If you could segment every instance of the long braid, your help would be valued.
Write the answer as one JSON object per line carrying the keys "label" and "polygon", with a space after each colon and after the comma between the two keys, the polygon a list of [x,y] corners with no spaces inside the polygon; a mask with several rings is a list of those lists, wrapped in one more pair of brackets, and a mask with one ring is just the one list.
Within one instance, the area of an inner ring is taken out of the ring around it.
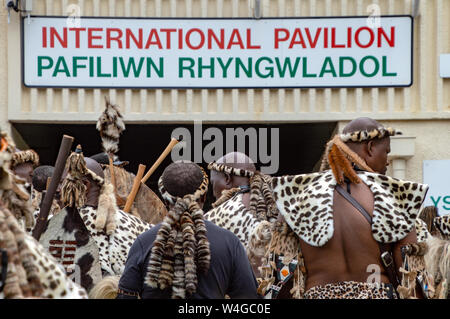
{"label": "long braid", "polygon": [[189,211],[185,211],[181,217],[181,228],[183,236],[183,252],[184,256],[185,276],[185,282],[186,290],[189,295],[196,291],[197,281],[195,259],[196,250],[194,228],[194,224],[191,218]]}
{"label": "long braid", "polygon": [[164,289],[172,285],[173,281],[174,271],[173,267],[174,265],[174,249],[177,233],[177,232],[174,228],[170,233],[168,238],[167,243],[164,248],[164,255],[162,259],[161,265],[161,269],[158,280],[159,288]]}
{"label": "long braid", "polygon": [[173,226],[179,221],[183,207],[179,206],[185,204],[180,201],[176,203],[174,208],[168,212],[168,215],[164,219],[159,229],[151,251],[151,256],[149,261],[146,282],[150,287],[155,288],[158,286],[158,282],[160,273],[162,266],[162,262],[165,250],[165,247],[171,233]]}
{"label": "long braid", "polygon": [[181,232],[177,231],[175,244],[174,247],[174,275],[171,298],[176,299],[184,299],[186,295],[185,292],[185,274],[184,267],[183,244],[183,236]]}
{"label": "long braid", "polygon": [[250,196],[249,209],[256,218],[261,221],[266,220],[270,220],[273,218],[277,218],[278,212],[269,183],[270,183],[270,176],[264,175],[260,172],[256,172],[250,179]]}
{"label": "long braid", "polygon": [[[236,168],[220,163],[213,162],[208,165],[208,169],[236,176],[246,177],[249,178],[250,192],[249,210],[253,215],[256,218],[261,221],[278,217],[278,211],[273,196],[270,185],[269,185],[271,177],[267,175],[265,175],[258,171],[251,171],[240,168]],[[224,190],[218,200],[212,204],[213,208],[217,207],[235,195],[241,189],[237,188],[233,188],[228,190]]]}
{"label": "long braid", "polygon": [[[206,236],[206,228],[203,217],[203,212],[197,202],[206,192],[209,181],[205,172],[201,169],[203,177],[202,183],[193,194],[188,194],[181,198],[176,198],[175,204],[164,219],[157,233],[151,252],[145,279],[145,283],[154,288],[165,289],[171,287],[172,291],[171,298],[178,299],[191,295],[196,292],[198,282],[197,275],[197,270],[201,272],[205,272],[209,269],[210,261],[210,255],[209,242]],[[174,198],[165,189],[160,187],[164,198]],[[163,185],[161,179],[159,185]]]}
{"label": "long braid", "polygon": [[210,245],[206,235],[206,228],[203,211],[199,206],[197,202],[192,200],[189,206],[189,210],[192,215],[192,219],[194,223],[195,231],[195,235],[197,243],[196,257],[196,262],[198,266],[198,271],[205,273],[209,269],[210,263]]}

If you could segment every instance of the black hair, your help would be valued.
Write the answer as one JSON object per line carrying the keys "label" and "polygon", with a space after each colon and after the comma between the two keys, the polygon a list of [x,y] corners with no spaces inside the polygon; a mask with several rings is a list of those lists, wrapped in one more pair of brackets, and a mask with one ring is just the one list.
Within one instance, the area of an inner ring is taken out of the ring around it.
{"label": "black hair", "polygon": [[164,171],[162,175],[162,181],[164,187],[170,195],[181,198],[188,194],[193,194],[201,184],[203,180],[203,174],[200,168],[195,163],[183,162],[177,162],[169,165]]}
{"label": "black hair", "polygon": [[100,164],[109,164],[109,158],[106,152],[101,152],[103,153],[100,153],[90,156],[90,158],[95,160]]}
{"label": "black hair", "polygon": [[47,179],[52,177],[54,171],[54,167],[49,165],[43,165],[34,169],[33,173],[32,182],[33,188],[40,192],[44,191],[46,188]]}

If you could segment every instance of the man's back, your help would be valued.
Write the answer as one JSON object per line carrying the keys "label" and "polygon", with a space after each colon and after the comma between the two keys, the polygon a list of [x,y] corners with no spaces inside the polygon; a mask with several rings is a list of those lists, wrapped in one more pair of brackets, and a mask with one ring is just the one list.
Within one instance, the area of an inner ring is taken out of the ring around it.
{"label": "man's back", "polygon": [[[227,294],[232,298],[257,298],[256,290],[257,284],[251,268],[244,248],[236,236],[230,232],[215,225],[209,221],[205,221],[211,254],[211,261],[209,269],[206,274],[199,273],[197,291],[191,298],[196,299],[222,299]],[[142,298],[165,298],[169,299],[171,296],[171,289],[161,290],[157,288],[152,288],[143,284],[146,273],[152,245],[156,237],[160,224],[146,232],[139,237],[130,250],[125,270],[121,278],[119,285],[119,289],[130,292],[131,291],[138,292]]]}
{"label": "man's back", "polygon": [[[372,231],[368,222],[362,214],[335,190],[333,201],[333,210],[334,232],[333,236],[323,247],[314,247],[301,240],[301,247],[308,271],[306,283],[306,289],[319,285],[347,281],[367,282],[369,277],[375,269],[379,270],[381,282],[389,283],[389,280],[385,273],[384,269],[380,264],[380,254],[379,247],[372,235]],[[351,194],[363,207],[372,217],[373,210],[373,196],[368,186],[363,183],[358,184],[351,184]],[[378,265],[374,266],[369,267],[369,265]],[[342,186],[346,189],[346,185]]]}

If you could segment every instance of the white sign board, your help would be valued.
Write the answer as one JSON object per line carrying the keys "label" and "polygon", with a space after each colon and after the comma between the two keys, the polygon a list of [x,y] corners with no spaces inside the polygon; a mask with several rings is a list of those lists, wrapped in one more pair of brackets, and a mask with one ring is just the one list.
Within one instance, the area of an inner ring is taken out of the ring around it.
{"label": "white sign board", "polygon": [[439,215],[445,215],[450,213],[450,160],[423,160],[423,179],[424,183],[429,185],[429,189],[423,206],[431,206],[433,205],[437,207]]}
{"label": "white sign board", "polygon": [[383,16],[376,20],[366,17],[282,18],[251,19],[231,18],[158,19],[140,18],[102,18],[82,17],[77,21],[63,17],[34,16],[23,20],[23,81],[25,86],[34,87],[182,88],[345,87],[359,87],[408,86],[412,85],[412,55],[413,21],[411,16]]}
{"label": "white sign board", "polygon": [[450,78],[450,54],[444,54],[440,55],[440,76],[443,78]]}

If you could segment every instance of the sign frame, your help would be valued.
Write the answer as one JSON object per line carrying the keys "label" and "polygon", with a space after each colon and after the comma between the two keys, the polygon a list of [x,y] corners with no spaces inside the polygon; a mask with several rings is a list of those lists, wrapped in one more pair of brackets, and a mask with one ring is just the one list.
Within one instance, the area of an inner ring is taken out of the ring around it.
{"label": "sign frame", "polygon": [[[410,15],[380,15],[381,18],[409,17],[411,20],[411,56],[410,75],[411,73],[410,83],[406,84],[386,85],[352,85],[306,86],[248,86],[182,86],[143,86],[139,87],[133,86],[119,86],[85,85],[81,86],[75,85],[31,85],[25,83],[25,54],[24,31],[24,24],[28,18],[25,16],[21,17],[20,31],[21,37],[20,41],[21,45],[21,81],[24,86],[28,88],[57,88],[80,89],[136,89],[140,90],[151,89],[178,89],[182,90],[189,89],[293,89],[297,88],[304,89],[348,88],[399,88],[412,87],[414,80],[414,18]],[[80,19],[103,19],[126,20],[171,20],[173,21],[182,20],[256,20],[254,18],[242,17],[149,17],[123,17],[91,16],[81,16]],[[287,17],[265,17],[257,20],[289,20],[312,19],[331,19],[370,18],[370,16],[330,16],[296,17],[291,16]],[[70,18],[67,16],[62,16],[30,15],[30,18]]]}

